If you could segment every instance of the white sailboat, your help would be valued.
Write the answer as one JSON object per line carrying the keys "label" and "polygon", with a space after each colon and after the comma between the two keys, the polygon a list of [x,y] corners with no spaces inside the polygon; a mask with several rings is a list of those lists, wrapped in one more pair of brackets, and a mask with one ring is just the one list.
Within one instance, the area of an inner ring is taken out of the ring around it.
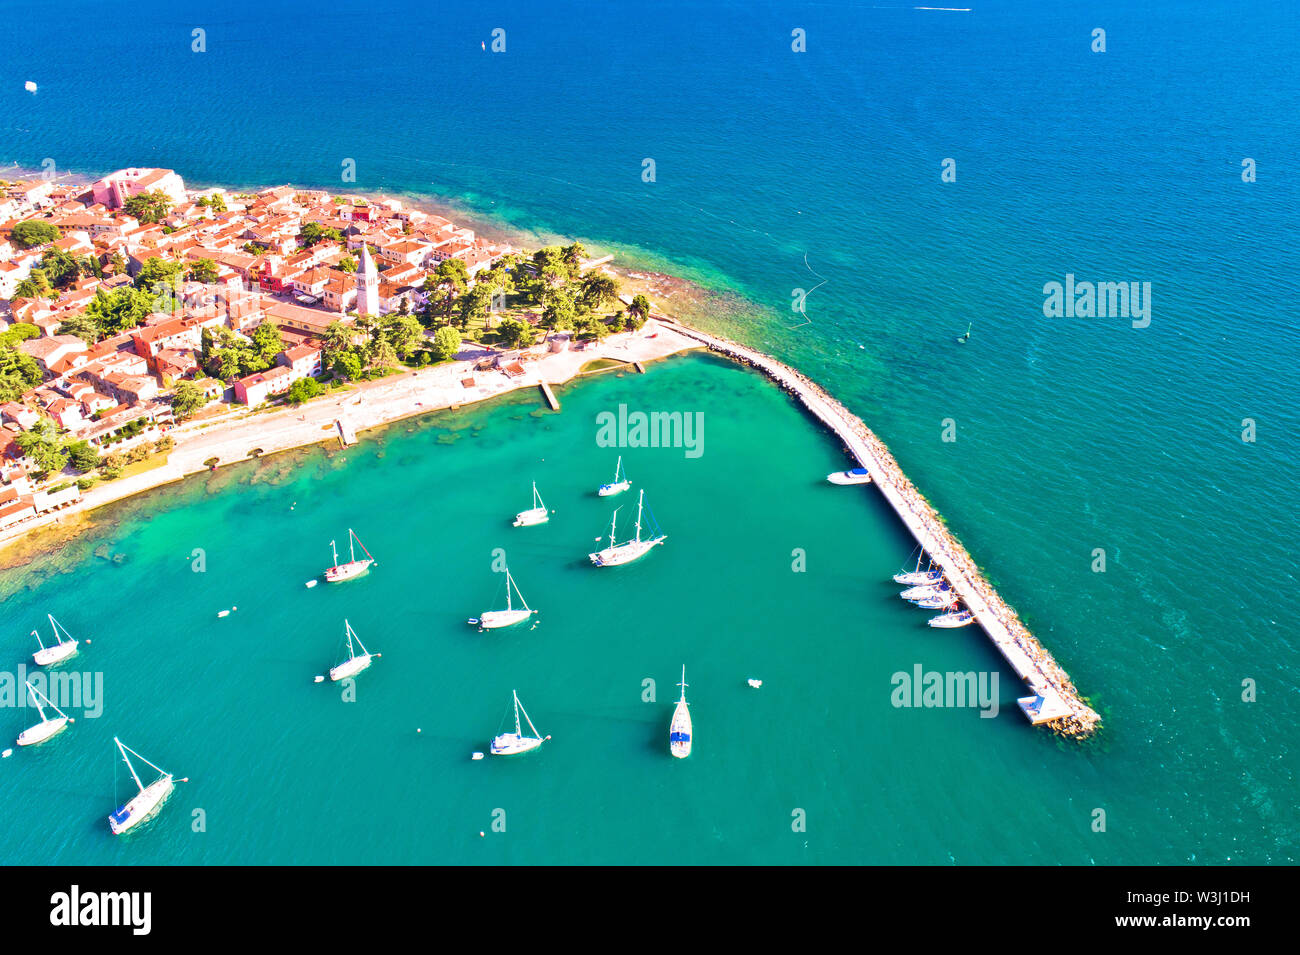
{"label": "white sailboat", "polygon": [[942,628],[955,628],[967,626],[975,620],[974,615],[968,608],[932,617],[928,622],[929,627]]}
{"label": "white sailboat", "polygon": [[827,478],[828,482],[838,485],[854,485],[871,483],[871,473],[865,468],[860,467],[840,472],[830,473]]}
{"label": "white sailboat", "polygon": [[616,528],[617,508],[612,518],[608,547],[588,555],[592,562],[599,567],[615,566],[628,563],[639,559],[653,547],[663,542],[667,536],[659,533],[645,539],[641,538],[644,489],[639,496],[637,517],[634,538],[622,543],[616,543]]}
{"label": "white sailboat", "polygon": [[545,523],[549,520],[549,515],[537,489],[535,481],[533,484],[533,507],[517,514],[513,524],[515,527],[535,525]]}
{"label": "white sailboat", "polygon": [[681,697],[677,703],[670,726],[670,753],[677,758],[685,758],[690,755],[692,743],[692,723],[687,701],[685,697],[685,690],[688,685],[685,680],[685,668],[683,664],[682,673],[682,680],[678,685],[682,687]]}
{"label": "white sailboat", "polygon": [[916,606],[924,609],[943,610],[951,610],[956,608],[957,601],[953,593],[937,593],[914,599],[910,601]]}
{"label": "white sailboat", "polygon": [[918,549],[917,565],[914,571],[903,571],[893,576],[893,580],[897,583],[905,585],[921,585],[938,583],[943,577],[942,569],[934,568],[932,561],[926,570],[921,571],[921,561],[924,556],[924,550]]}
{"label": "white sailboat", "polygon": [[55,637],[57,642],[49,647],[45,646],[37,630],[33,630],[32,635],[36,637],[40,649],[33,654],[33,659],[37,665],[46,666],[53,665],[69,658],[78,652],[78,643],[52,616],[46,614],[53,628]]}
{"label": "white sailboat", "polygon": [[[45,741],[62,731],[74,720],[65,714],[47,697],[36,689],[28,680],[26,684],[28,690],[33,696],[37,710],[41,718],[41,722],[23,731],[18,737],[16,742],[18,746],[34,745]],[[52,719],[46,717],[44,709],[41,704],[41,700],[60,715]]]}
{"label": "white sailboat", "polygon": [[[512,626],[525,620],[538,611],[529,608],[507,567],[506,576],[507,608],[503,610],[493,610],[484,612],[478,620],[479,625],[485,629],[494,629]],[[519,596],[523,608],[513,608],[511,589]]]}
{"label": "white sailboat", "polygon": [[[139,791],[136,795],[109,815],[108,819],[111,830],[116,835],[120,835],[154,815],[174,789],[174,775],[166,772],[120,742],[115,736],[115,741]],[[146,786],[141,780],[129,758],[128,752],[159,772],[158,778]]]}
{"label": "white sailboat", "polygon": [[[502,733],[491,740],[490,751],[492,755],[518,755],[540,747],[544,741],[549,740],[550,736],[542,738],[521,705],[516,691],[512,691],[515,714],[516,729],[514,733]],[[520,719],[521,711],[533,734],[529,736],[523,735]]]}
{"label": "white sailboat", "polygon": [[[349,658],[331,669],[329,673],[331,681],[339,681],[355,675],[368,667],[374,659],[380,657],[378,653],[372,654],[368,651],[350,626],[349,622],[345,618],[345,629]],[[356,646],[360,646],[362,652],[358,654],[354,645],[354,640]]]}
{"label": "white sailboat", "polygon": [[621,456],[619,456],[613,481],[607,484],[601,485],[597,492],[599,496],[612,496],[624,492],[630,488],[630,482],[622,468],[621,460]]}
{"label": "white sailboat", "polygon": [[[373,558],[351,528],[349,528],[349,547],[350,561],[339,565],[335,540],[330,542],[333,555],[333,565],[325,570],[325,577],[327,582],[340,582],[356,578],[366,573],[375,562]],[[355,545],[360,545],[367,558],[359,560],[355,558]]]}

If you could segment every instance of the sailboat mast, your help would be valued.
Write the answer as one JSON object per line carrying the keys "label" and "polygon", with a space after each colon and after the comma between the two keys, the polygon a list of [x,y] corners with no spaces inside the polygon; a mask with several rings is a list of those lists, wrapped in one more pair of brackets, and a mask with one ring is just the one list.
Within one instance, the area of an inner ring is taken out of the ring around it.
{"label": "sailboat mast", "polygon": [[636,530],[635,539],[638,543],[640,541],[641,525],[644,491],[642,490],[639,495],[638,504],[638,511],[636,523]]}
{"label": "sailboat mast", "polygon": [[517,695],[517,691],[512,691],[514,705],[516,724],[516,736],[521,738],[522,734],[519,715],[520,705]]}
{"label": "sailboat mast", "polygon": [[127,750],[117,737],[113,738],[118,747],[124,760],[128,766],[130,772],[141,793],[145,788],[134,768],[127,754]]}
{"label": "sailboat mast", "polygon": [[512,579],[508,567],[506,571],[507,577],[507,612],[512,609],[512,596],[511,592],[512,586]]}
{"label": "sailboat mast", "polygon": [[42,708],[40,701],[42,694],[34,687],[30,681],[26,681],[27,688],[32,695],[42,723],[46,722],[43,706]]}
{"label": "sailboat mast", "polygon": [[333,539],[331,542],[331,546],[333,558],[333,562],[332,566],[338,566],[336,543]]}
{"label": "sailboat mast", "polygon": [[682,691],[680,701],[685,703],[685,690],[688,685],[685,680],[685,667],[683,664],[682,671],[682,679],[680,684],[678,685],[682,687]]}
{"label": "sailboat mast", "polygon": [[37,640],[39,645],[42,650],[46,649],[39,635],[38,630],[33,629],[32,634]]}
{"label": "sailboat mast", "polygon": [[355,657],[355,653],[352,640],[352,631],[350,627],[350,623],[345,618],[345,631],[349,654],[349,658],[351,659]]}
{"label": "sailboat mast", "polygon": [[620,508],[616,508],[613,514],[611,522],[611,530],[609,540],[610,545],[612,548],[615,544],[616,525],[617,513]]}
{"label": "sailboat mast", "polygon": [[613,483],[617,484],[620,480],[621,466],[621,456],[619,456],[617,462],[616,466],[616,470]]}
{"label": "sailboat mast", "polygon": [[355,562],[355,547],[354,543],[355,535],[352,529],[349,527],[349,544],[350,562]]}

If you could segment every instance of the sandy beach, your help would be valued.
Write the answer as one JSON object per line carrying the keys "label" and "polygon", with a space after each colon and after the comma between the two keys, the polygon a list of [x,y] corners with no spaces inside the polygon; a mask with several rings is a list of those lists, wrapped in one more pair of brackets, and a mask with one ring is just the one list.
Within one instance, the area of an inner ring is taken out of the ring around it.
{"label": "sandy beach", "polygon": [[[527,351],[540,357],[522,363],[524,373],[512,377],[499,370],[475,371],[473,366],[491,352],[467,342],[454,362],[427,369],[407,371],[320,397],[303,405],[263,413],[241,409],[181,425],[168,432],[176,443],[163,465],[90,488],[75,505],[17,524],[0,535],[0,551],[34,531],[53,526],[72,527],[82,523],[87,512],[209,469],[206,462],[214,458],[223,466],[286,450],[341,439],[337,421],[359,437],[364,431],[410,417],[487,400],[521,389],[560,384],[577,378],[584,366],[600,359],[645,363],[702,345],[663,320],[650,319],[640,330],[612,335],[600,342],[589,343],[585,349],[549,353],[542,344]],[[467,388],[461,381],[472,376],[475,386]]]}

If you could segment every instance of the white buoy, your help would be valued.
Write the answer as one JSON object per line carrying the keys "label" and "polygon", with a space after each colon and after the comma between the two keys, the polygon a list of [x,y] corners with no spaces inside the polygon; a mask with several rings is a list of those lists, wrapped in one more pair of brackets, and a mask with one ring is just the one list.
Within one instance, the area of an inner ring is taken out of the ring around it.
{"label": "white buoy", "polygon": [[476,751],[472,753],[471,759],[475,761],[484,759],[484,753]]}
{"label": "white buoy", "polygon": [[31,80],[25,82],[24,86],[26,91],[33,93],[37,92],[37,84]]}
{"label": "white buoy", "polygon": [[422,732],[422,728],[417,728],[417,734],[421,734]]}

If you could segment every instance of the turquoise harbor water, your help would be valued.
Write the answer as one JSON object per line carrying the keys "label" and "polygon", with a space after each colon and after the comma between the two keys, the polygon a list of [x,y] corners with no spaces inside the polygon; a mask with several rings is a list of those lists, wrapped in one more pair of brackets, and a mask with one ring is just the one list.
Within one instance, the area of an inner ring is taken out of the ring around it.
{"label": "turquoise harbor water", "polygon": [[[131,17],[50,38],[33,7],[0,6],[27,42],[0,51],[0,161],[92,172],[146,162],[176,167],[190,182],[340,184],[340,161],[357,159],[357,189],[427,196],[474,209],[500,227],[581,237],[630,261],[692,276],[724,294],[695,321],[768,350],[811,374],[871,425],[1107,721],[1101,737],[1082,748],[1029,729],[1009,705],[1018,688],[977,633],[933,634],[885,582],[911,548],[873,494],[818,483],[842,458],[781,395],[748,373],[698,357],[670,360],[641,378],[602,378],[565,390],[562,414],[533,416],[533,399],[440,417],[337,456],[272,459],[128,505],[102,559],[89,538],[54,558],[66,574],[31,568],[0,576],[9,667],[46,610],[96,641],[80,660],[104,669],[108,709],[42,750],[5,759],[0,860],[67,862],[554,862],[1295,863],[1297,855],[1295,566],[1297,345],[1294,123],[1300,29],[1291,5],[1203,4],[985,4],[964,15],[850,4],[494,5],[475,12],[394,1],[359,19],[309,6],[133,4]],[[670,536],[665,548],[610,580],[580,565],[609,510],[587,494],[614,463],[594,442],[594,415],[618,406],[705,412],[705,455],[631,451],[627,465]],[[112,733],[163,765],[194,778],[148,834],[112,842]],[[999,670],[1003,713],[893,709],[888,676],[918,663],[931,670]],[[1066,278],[1153,283],[1152,321],[1044,318],[1042,286]],[[542,624],[521,634],[478,636],[461,622],[493,598],[491,548],[503,545]],[[497,728],[514,686],[551,744],[517,764],[467,760]],[[345,589],[302,588],[350,522],[382,560],[374,575]],[[361,678],[355,705],[309,680],[335,661],[343,614],[384,658]],[[665,736],[678,666],[688,664],[698,743],[686,765],[667,758]],[[557,516],[533,534],[507,527],[535,476]],[[49,833],[34,860],[27,835],[54,811],[69,823]],[[791,290],[822,282],[803,317],[790,312]],[[497,25],[508,30],[506,55],[479,51]],[[207,574],[187,570],[192,547],[208,550]],[[808,53],[789,52],[792,27],[808,30]],[[208,810],[208,832],[190,833],[191,807]],[[1107,53],[1088,52],[1095,26],[1108,30]],[[645,677],[658,680],[658,704],[639,702]],[[957,159],[958,182],[940,183],[940,161]],[[189,52],[193,28],[207,29],[207,53]],[[790,572],[793,548],[807,549],[808,573]],[[790,832],[792,809],[807,809],[808,832]],[[507,834],[490,833],[495,807],[507,809]],[[1241,182],[1242,158],[1257,160],[1258,182]],[[1090,831],[1093,809],[1107,810],[1107,832]],[[1241,441],[1242,419],[1257,421],[1258,441]],[[645,157],[656,159],[657,182],[640,181]],[[1107,551],[1106,573],[1090,571],[1095,547]]]}

